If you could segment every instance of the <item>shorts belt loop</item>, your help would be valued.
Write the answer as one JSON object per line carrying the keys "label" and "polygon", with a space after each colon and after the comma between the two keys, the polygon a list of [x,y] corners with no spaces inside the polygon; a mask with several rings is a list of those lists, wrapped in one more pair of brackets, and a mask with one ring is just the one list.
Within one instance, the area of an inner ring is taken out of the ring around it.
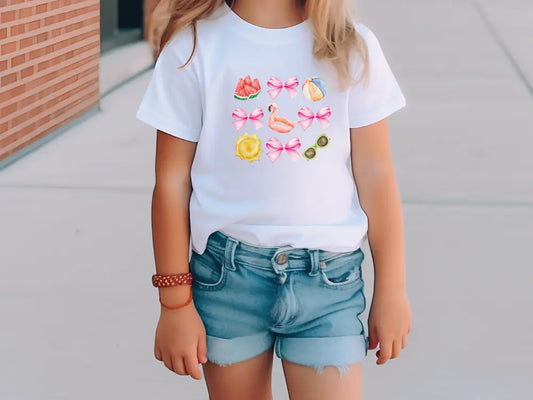
{"label": "shorts belt loop", "polygon": [[319,254],[320,249],[308,249],[311,261],[311,269],[309,273],[307,274],[310,276],[316,276],[319,272],[320,265]]}
{"label": "shorts belt loop", "polygon": [[237,245],[239,241],[233,237],[227,236],[224,259],[225,259],[225,267],[230,270],[235,271],[236,269],[235,262],[235,253]]}

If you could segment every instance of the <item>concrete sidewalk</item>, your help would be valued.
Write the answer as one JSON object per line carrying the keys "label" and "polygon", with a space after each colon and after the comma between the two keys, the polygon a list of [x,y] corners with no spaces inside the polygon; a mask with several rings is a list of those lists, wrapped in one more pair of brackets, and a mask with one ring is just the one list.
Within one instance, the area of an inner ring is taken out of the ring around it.
{"label": "concrete sidewalk", "polygon": [[[375,31],[406,95],[409,107],[390,119],[391,145],[404,206],[408,288],[413,314],[413,330],[400,357],[378,367],[372,350],[363,365],[363,400],[500,400],[529,398],[533,388],[533,352],[531,311],[533,271],[528,255],[533,235],[533,157],[528,153],[533,146],[533,57],[531,50],[533,31],[533,5],[529,0],[487,1],[410,1],[376,0],[362,7],[363,21]],[[0,290],[0,400],[40,399],[207,399],[205,382],[172,374],[153,355],[153,343],[159,308],[156,293],[148,280],[154,271],[150,221],[151,193],[154,181],[155,132],[133,116],[151,75],[151,71],[102,98],[102,111],[0,172],[1,269]],[[280,360],[274,358],[274,400],[288,399]],[[373,278],[370,252],[366,245],[364,271],[368,304],[362,319],[366,322],[372,294]]]}

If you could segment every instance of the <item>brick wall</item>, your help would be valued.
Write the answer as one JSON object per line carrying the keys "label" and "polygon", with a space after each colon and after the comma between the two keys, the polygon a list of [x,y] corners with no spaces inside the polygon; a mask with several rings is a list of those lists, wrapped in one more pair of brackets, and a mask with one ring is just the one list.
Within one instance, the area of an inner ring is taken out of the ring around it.
{"label": "brick wall", "polygon": [[82,114],[99,102],[99,85],[98,76],[100,45],[100,0],[0,0],[0,160],[42,137]]}

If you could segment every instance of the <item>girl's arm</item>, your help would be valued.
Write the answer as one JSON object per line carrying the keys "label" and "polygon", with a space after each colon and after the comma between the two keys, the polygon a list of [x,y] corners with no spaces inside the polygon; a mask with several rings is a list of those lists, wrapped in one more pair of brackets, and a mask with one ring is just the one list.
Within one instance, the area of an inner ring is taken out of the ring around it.
{"label": "girl's arm", "polygon": [[396,358],[405,346],[406,338],[411,326],[411,313],[406,294],[403,224],[401,203],[390,151],[388,135],[387,120],[385,119],[373,124],[359,128],[350,128],[352,169],[358,192],[359,200],[362,208],[368,217],[368,238],[374,265],[374,294],[369,316],[369,348],[374,349],[380,343],[377,364],[383,364],[390,358]]}
{"label": "girl's arm", "polygon": [[[191,167],[196,149],[196,142],[185,140],[158,130],[156,150],[156,184],[153,192],[152,211],[152,233],[157,274],[172,274],[189,272],[190,219],[189,212],[189,203],[192,190],[190,175]],[[198,364],[207,362],[206,329],[192,301],[188,306],[176,309],[168,309],[161,306],[161,314],[157,328],[153,354],[171,370],[180,375],[188,375],[197,380],[203,379]],[[171,306],[184,304],[188,299],[192,289],[189,284],[158,288],[163,303]]]}
{"label": "girl's arm", "polygon": [[374,286],[376,291],[405,290],[405,285],[403,221],[401,203],[389,147],[387,119],[378,122],[364,127],[351,129],[352,170],[357,186],[360,203],[369,220],[368,237],[375,269],[375,281]]}
{"label": "girl's arm", "polygon": [[[190,175],[192,161],[196,150],[197,143],[172,136],[158,130],[157,135],[155,169],[155,186],[153,191],[152,208],[152,232],[156,270],[158,274],[173,274],[189,272],[190,219],[189,214],[189,203],[192,190]],[[159,288],[162,302],[171,305],[185,304],[189,296],[191,288],[187,285],[180,286]]]}

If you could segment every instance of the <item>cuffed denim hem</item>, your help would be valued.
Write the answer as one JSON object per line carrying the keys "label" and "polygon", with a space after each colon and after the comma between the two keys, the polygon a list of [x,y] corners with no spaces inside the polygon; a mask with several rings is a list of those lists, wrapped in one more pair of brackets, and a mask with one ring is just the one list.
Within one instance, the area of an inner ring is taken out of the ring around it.
{"label": "cuffed denim hem", "polygon": [[281,359],[304,365],[313,367],[318,373],[322,372],[324,367],[328,365],[334,366],[340,371],[341,378],[349,371],[349,365],[361,362],[366,357],[368,350],[368,341],[365,335],[349,335],[351,336],[323,337],[278,337],[275,344],[276,355]]}
{"label": "cuffed denim hem", "polygon": [[208,360],[219,365],[224,366],[252,358],[262,353],[273,346],[275,342],[275,335],[269,331],[256,334],[228,339],[206,335],[207,355]]}

